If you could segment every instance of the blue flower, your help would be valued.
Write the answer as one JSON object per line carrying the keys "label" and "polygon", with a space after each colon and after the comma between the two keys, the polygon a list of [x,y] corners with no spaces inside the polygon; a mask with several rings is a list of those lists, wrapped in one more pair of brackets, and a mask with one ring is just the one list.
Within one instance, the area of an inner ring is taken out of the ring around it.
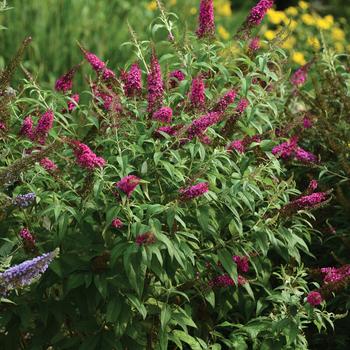
{"label": "blue flower", "polygon": [[21,288],[25,286],[29,285],[36,279],[42,275],[47,269],[49,265],[52,261],[58,254],[59,250],[57,249],[51,252],[42,254],[42,255],[13,266],[6,270],[2,273],[0,273],[0,294],[5,295],[9,291],[13,289]]}
{"label": "blue flower", "polygon": [[35,202],[36,194],[34,193],[28,193],[23,195],[21,194],[17,196],[13,199],[13,205],[17,206],[21,208],[25,208],[33,204],[34,200]]}

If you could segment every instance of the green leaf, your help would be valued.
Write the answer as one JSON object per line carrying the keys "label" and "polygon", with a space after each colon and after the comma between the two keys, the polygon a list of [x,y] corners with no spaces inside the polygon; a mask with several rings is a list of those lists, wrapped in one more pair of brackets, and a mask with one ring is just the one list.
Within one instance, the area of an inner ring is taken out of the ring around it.
{"label": "green leaf", "polygon": [[121,301],[114,297],[109,303],[108,302],[107,309],[106,318],[107,322],[112,322],[112,323],[117,321],[121,310]]}
{"label": "green leaf", "polygon": [[200,225],[204,232],[208,232],[209,228],[209,206],[203,206],[197,209],[197,218]]}
{"label": "green leaf", "polygon": [[238,278],[237,267],[236,263],[232,260],[232,255],[229,251],[225,249],[222,249],[218,251],[218,256],[219,260],[223,266],[226,271],[234,281],[237,286],[238,283]]}
{"label": "green leaf", "polygon": [[163,304],[161,312],[161,317],[160,315],[161,323],[161,329],[164,333],[165,331],[167,326],[172,316],[172,314],[170,306],[166,304]]}
{"label": "green leaf", "polygon": [[214,309],[215,307],[215,294],[213,290],[212,289],[207,293],[205,294],[205,298]]}
{"label": "green leaf", "polygon": [[202,348],[196,339],[191,336],[183,331],[179,330],[174,330],[173,333],[172,333],[174,337],[189,345],[191,350],[202,350]]}
{"label": "green leaf", "polygon": [[137,309],[142,316],[144,320],[146,319],[147,315],[147,311],[145,307],[141,301],[135,296],[133,295],[127,295],[127,297],[135,308]]}

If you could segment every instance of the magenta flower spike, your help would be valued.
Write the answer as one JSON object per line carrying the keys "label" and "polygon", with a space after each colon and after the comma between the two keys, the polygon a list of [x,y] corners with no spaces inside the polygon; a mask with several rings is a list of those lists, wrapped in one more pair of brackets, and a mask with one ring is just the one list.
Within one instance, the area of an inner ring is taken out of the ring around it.
{"label": "magenta flower spike", "polygon": [[213,0],[201,0],[200,4],[198,22],[198,27],[196,33],[198,38],[201,38],[213,36],[215,33],[215,28],[214,9]]}
{"label": "magenta flower spike", "polygon": [[163,99],[164,89],[164,84],[162,78],[161,68],[157,58],[155,52],[152,52],[150,68],[150,71],[147,78],[148,88],[148,107],[147,109],[149,113],[152,113],[161,107]]}

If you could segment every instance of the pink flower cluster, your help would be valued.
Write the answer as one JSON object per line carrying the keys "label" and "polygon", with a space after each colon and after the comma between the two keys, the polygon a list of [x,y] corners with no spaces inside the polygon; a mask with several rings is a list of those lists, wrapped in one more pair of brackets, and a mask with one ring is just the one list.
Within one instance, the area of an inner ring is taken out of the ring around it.
{"label": "pink flower cluster", "polygon": [[23,121],[20,131],[20,135],[24,136],[30,139],[33,139],[33,121],[31,116],[27,116]]}
{"label": "pink flower cluster", "polygon": [[170,71],[169,78],[169,85],[171,89],[177,87],[179,83],[185,79],[185,74],[180,70],[175,70],[171,72]]}
{"label": "pink flower cluster", "polygon": [[5,131],[6,129],[6,125],[2,122],[0,122],[0,131]]}
{"label": "pink flower cluster", "polygon": [[249,50],[253,52],[254,52],[260,49],[260,39],[259,37],[255,37],[253,38],[252,38],[249,44]]}
{"label": "pink flower cluster", "polygon": [[130,197],[132,193],[138,185],[139,184],[141,179],[136,176],[132,175],[128,175],[121,179],[115,186],[127,195],[127,197]]}
{"label": "pink flower cluster", "polygon": [[72,90],[73,82],[73,80],[76,70],[77,69],[73,68],[70,70],[65,74],[56,80],[55,86],[55,90],[60,92],[65,93],[68,91]]}
{"label": "pink flower cluster", "polygon": [[245,137],[241,140],[235,140],[232,142],[230,144],[227,149],[229,151],[235,150],[240,153],[244,153],[245,152],[247,147],[248,147],[254,142],[260,142],[261,140],[261,136],[257,134],[251,137],[247,136]]}
{"label": "pink flower cluster", "polygon": [[33,121],[31,116],[27,116],[24,120],[21,127],[20,131],[20,135],[28,137],[31,141],[37,141],[42,144],[44,144],[49,132],[52,128],[54,119],[54,115],[53,111],[49,109],[40,117],[36,127],[34,131],[33,126]]}
{"label": "pink flower cluster", "polygon": [[268,10],[273,7],[274,1],[272,0],[260,0],[257,5],[252,8],[249,15],[247,19],[247,23],[251,26],[256,26],[260,24],[264,18]]}
{"label": "pink flower cluster", "polygon": [[205,106],[205,87],[204,82],[201,76],[197,76],[199,77],[194,78],[192,82],[191,88],[189,96],[190,100],[190,102],[193,108],[203,109]]}
{"label": "pink flower cluster", "polygon": [[316,163],[317,161],[317,157],[313,154],[299,147],[295,150],[295,155],[296,159],[302,162],[307,163]]}
{"label": "pink flower cluster", "polygon": [[156,238],[154,234],[152,232],[148,232],[138,236],[136,239],[136,243],[138,246],[154,244],[156,242]]}
{"label": "pink flower cluster", "polygon": [[314,307],[319,305],[321,304],[323,300],[322,296],[319,292],[315,291],[313,291],[309,293],[306,300],[307,300],[308,303]]}
{"label": "pink flower cluster", "polygon": [[313,179],[314,180],[311,180],[309,184],[307,189],[307,193],[311,193],[315,191],[318,187],[318,181]]}
{"label": "pink flower cluster", "polygon": [[165,133],[171,136],[172,136],[176,135],[178,130],[182,127],[181,125],[177,125],[175,126],[164,126],[159,128],[155,130],[155,134],[157,137],[161,137],[163,136],[159,133],[161,132]]}
{"label": "pink flower cluster", "polygon": [[115,77],[115,73],[111,70],[107,68],[105,63],[101,60],[94,54],[86,51],[85,56],[86,60],[89,62],[92,67],[98,74],[102,74],[102,78],[105,80],[108,80]]}
{"label": "pink flower cluster", "polygon": [[151,58],[150,71],[147,77],[148,89],[148,106],[147,110],[151,113],[158,109],[162,104],[163,97],[164,91],[164,84],[162,78],[161,68],[159,64],[158,59],[153,51]]}
{"label": "pink flower cluster", "polygon": [[92,170],[99,167],[103,167],[105,164],[105,160],[101,157],[95,156],[97,155],[93,152],[91,150],[87,145],[78,141],[71,141],[71,145],[73,146],[74,152],[76,159],[77,164],[83,168],[87,169]]}
{"label": "pink flower cluster", "polygon": [[71,112],[76,109],[79,102],[80,98],[79,94],[75,94],[71,96],[69,101],[67,103],[67,107],[69,107],[62,112],[64,113]]}
{"label": "pink flower cluster", "polygon": [[287,159],[294,158],[302,162],[309,163],[313,163],[317,162],[317,157],[313,154],[305,150],[298,146],[297,142],[298,138],[294,136],[289,140],[279,145],[275,146],[272,150],[272,154],[283,159]]}
{"label": "pink flower cluster", "polygon": [[312,209],[326,201],[328,198],[328,193],[324,192],[317,192],[312,194],[304,196],[301,197],[292,201],[283,207],[282,212],[283,212],[290,215],[298,211],[298,210],[307,209]]}
{"label": "pink flower cluster", "polygon": [[34,237],[31,233],[28,228],[24,228],[20,230],[19,235],[22,239],[25,249],[32,250],[34,249],[35,245],[36,242]]}
{"label": "pink flower cluster", "polygon": [[117,228],[115,229],[119,229],[123,227],[123,222],[118,218],[114,218],[116,219],[113,219],[112,223],[112,227]]}
{"label": "pink flower cluster", "polygon": [[[227,287],[234,286],[236,285],[233,279],[227,274],[223,274],[218,276],[209,281],[209,286],[212,287],[216,287],[223,288]],[[247,282],[245,278],[243,276],[239,275],[238,276],[238,284],[239,286],[243,285]]]}
{"label": "pink flower cluster", "polygon": [[197,119],[193,121],[187,131],[188,138],[191,140],[195,137],[203,135],[207,128],[219,122],[220,118],[220,114],[216,112],[211,112],[206,115],[204,115]]}
{"label": "pink flower cluster", "polygon": [[237,265],[237,268],[239,272],[246,273],[249,271],[249,258],[246,256],[240,257],[242,256],[233,256],[232,259]]}
{"label": "pink flower cluster", "polygon": [[48,158],[43,158],[40,162],[40,164],[45,170],[49,172],[53,172],[53,171],[57,170],[57,165],[52,161]]}
{"label": "pink flower cluster", "polygon": [[242,114],[246,109],[249,105],[249,101],[245,98],[241,98],[243,99],[240,99],[236,108],[236,111],[238,114]]}
{"label": "pink flower cluster", "polygon": [[173,113],[172,109],[169,107],[163,107],[153,113],[153,119],[156,120],[157,120],[163,123],[170,123],[172,119]]}
{"label": "pink flower cluster", "polygon": [[201,182],[196,185],[181,189],[180,190],[180,196],[182,200],[190,200],[198,197],[203,195],[204,193],[208,192],[209,188],[209,184],[206,182]]}
{"label": "pink flower cluster", "polygon": [[303,127],[306,129],[308,129],[312,127],[313,125],[312,120],[307,117],[306,117],[304,118],[303,119]]}
{"label": "pink flower cluster", "polygon": [[291,82],[295,87],[299,87],[305,84],[306,81],[308,76],[309,64],[306,64],[295,71],[291,78]]}
{"label": "pink flower cluster", "polygon": [[230,90],[221,98],[212,110],[213,112],[224,113],[228,107],[228,106],[234,102],[236,96],[236,92],[234,90]]}
{"label": "pink flower cluster", "polygon": [[124,70],[121,74],[121,79],[124,85],[124,92],[126,96],[131,97],[136,96],[141,94],[142,90],[142,73],[140,68],[138,64],[136,63],[135,63],[130,66],[129,72],[124,72]]}
{"label": "pink flower cluster", "polygon": [[324,277],[323,279],[324,283],[328,284],[342,281],[346,278],[350,277],[350,265],[345,265],[339,268],[331,267],[321,268],[320,270]]}
{"label": "pink flower cluster", "polygon": [[207,36],[212,36],[216,33],[215,32],[214,9],[213,0],[201,0],[200,5],[198,23],[198,28],[196,32],[198,38],[209,37]]}
{"label": "pink flower cluster", "polygon": [[228,151],[235,150],[240,153],[244,153],[245,151],[245,146],[243,140],[235,140],[231,142],[228,148]]}
{"label": "pink flower cluster", "polygon": [[53,125],[54,118],[54,114],[52,110],[49,109],[41,116],[38,122],[34,133],[34,137],[40,144],[44,144],[48,135],[48,134],[51,129]]}
{"label": "pink flower cluster", "polygon": [[120,103],[119,98],[111,89],[108,85],[105,90],[101,87],[96,86],[98,85],[92,85],[92,89],[93,95],[96,101],[102,103],[104,111],[110,111],[118,113],[121,112],[122,108]]}

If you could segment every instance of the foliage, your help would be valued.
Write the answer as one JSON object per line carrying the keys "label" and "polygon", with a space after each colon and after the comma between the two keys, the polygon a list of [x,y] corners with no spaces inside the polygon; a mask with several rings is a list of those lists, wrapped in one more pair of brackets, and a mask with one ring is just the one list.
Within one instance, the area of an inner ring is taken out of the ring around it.
{"label": "foliage", "polygon": [[[257,349],[309,349],[334,327],[334,320],[347,316],[346,278],[342,279],[341,289],[328,290],[335,285],[325,283],[319,270],[330,262],[328,248],[336,249],[335,261],[347,264],[348,220],[344,209],[348,208],[349,155],[348,100],[349,73],[345,62],[325,45],[325,50],[318,54],[292,78],[287,53],[280,47],[284,40],[263,41],[263,46],[253,50],[249,40],[260,30],[243,21],[234,42],[210,36],[199,40],[194,29],[184,31],[177,17],[157,2],[159,16],[150,27],[152,41],[140,40],[133,24],[129,25],[130,41],[122,45],[127,63],[119,74],[108,69],[105,63],[89,52],[100,39],[83,37],[79,28],[73,28],[80,41],[76,49],[60,44],[75,53],[70,61],[58,60],[60,74],[74,68],[56,82],[56,91],[44,88],[31,72],[29,63],[21,67],[24,75],[16,85],[14,75],[30,42],[26,38],[0,75],[0,187],[1,270],[6,270],[14,264],[59,248],[60,254],[36,283],[4,296],[1,301],[0,344],[5,349]],[[324,226],[339,226],[330,240],[321,232]],[[105,42],[104,58],[114,47]],[[322,192],[315,192],[315,182],[316,178]],[[130,62],[138,63],[131,71]],[[79,92],[83,99],[73,98]],[[108,6],[102,14],[110,14]],[[141,68],[142,81],[137,80]],[[332,345],[341,346],[342,339]]]}

